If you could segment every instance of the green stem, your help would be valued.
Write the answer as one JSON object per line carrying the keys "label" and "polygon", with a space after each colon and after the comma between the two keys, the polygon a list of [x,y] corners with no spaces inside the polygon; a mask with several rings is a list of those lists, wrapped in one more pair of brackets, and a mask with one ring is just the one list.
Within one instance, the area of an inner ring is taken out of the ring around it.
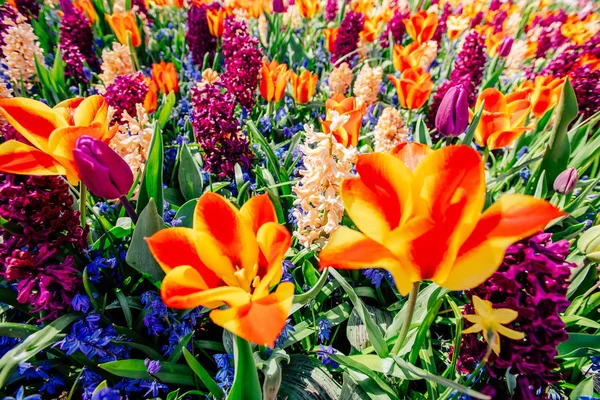
{"label": "green stem", "polygon": [[87,225],[86,211],[87,197],[87,189],[83,182],[84,181],[80,181],[80,189],[79,206],[80,218],[81,226],[85,229]]}
{"label": "green stem", "polygon": [[262,400],[262,391],[257,370],[255,364],[250,343],[239,337],[235,336],[234,341],[234,351],[235,373],[234,381],[231,389],[226,400]]}
{"label": "green stem", "polygon": [[410,109],[409,108],[406,122],[405,126],[409,129],[410,132],[410,124],[412,117],[412,109]]}
{"label": "green stem", "polygon": [[420,282],[415,282],[409,295],[407,305],[407,309],[404,322],[399,335],[391,352],[392,355],[397,355],[401,349],[408,334],[412,320],[416,304],[416,302],[420,286]]}

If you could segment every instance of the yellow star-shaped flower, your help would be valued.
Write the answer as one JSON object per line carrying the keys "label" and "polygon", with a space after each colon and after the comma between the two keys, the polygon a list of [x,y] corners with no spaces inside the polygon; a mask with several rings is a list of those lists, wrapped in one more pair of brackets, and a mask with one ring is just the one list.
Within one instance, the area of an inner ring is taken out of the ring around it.
{"label": "yellow star-shaped flower", "polygon": [[491,346],[493,351],[498,355],[500,354],[500,334],[510,339],[517,340],[522,340],[525,336],[523,332],[517,332],[502,325],[507,324],[513,321],[518,317],[518,313],[511,309],[504,308],[498,309],[494,309],[492,303],[482,299],[477,296],[473,296],[473,303],[476,315],[467,315],[463,316],[474,325],[462,332],[464,334],[482,332],[484,338]]}

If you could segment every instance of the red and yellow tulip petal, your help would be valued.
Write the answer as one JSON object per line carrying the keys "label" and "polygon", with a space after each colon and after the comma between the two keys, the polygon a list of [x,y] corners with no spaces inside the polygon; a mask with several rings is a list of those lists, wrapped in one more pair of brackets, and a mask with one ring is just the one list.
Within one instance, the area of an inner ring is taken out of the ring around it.
{"label": "red and yellow tulip petal", "polygon": [[382,268],[390,272],[393,276],[397,287],[401,294],[405,295],[410,292],[412,285],[410,278],[410,273],[399,262],[393,254],[384,246],[380,244],[361,233],[342,226],[331,235],[328,243],[321,252],[319,264],[321,269],[327,267],[331,267],[339,269],[349,269]]}
{"label": "red and yellow tulip petal", "polygon": [[173,269],[179,266],[185,265],[190,266],[196,269],[206,284],[205,288],[212,288],[218,286],[221,281],[218,275],[212,270],[208,268],[200,258],[197,251],[198,243],[203,242],[204,236],[192,229],[181,227],[175,227],[173,228],[160,230],[152,236],[146,239],[150,251],[165,273],[169,273]]}
{"label": "red and yellow tulip petal", "polygon": [[61,114],[66,121],[67,121],[68,125],[75,125],[74,118],[75,109],[78,107],[85,98],[81,97],[75,98],[65,100],[56,105],[53,110]]}
{"label": "red and yellow tulip petal", "polygon": [[66,169],[52,157],[46,153],[26,144],[14,140],[10,140],[0,145],[0,171],[7,173],[33,175],[67,175]]}
{"label": "red and yellow tulip petal", "polygon": [[386,234],[398,226],[407,205],[408,193],[406,189],[411,186],[412,175],[408,168],[397,158],[387,153],[372,153],[359,156],[356,166],[356,170],[360,177],[356,179],[346,179],[342,184],[341,194],[346,210],[354,223],[365,235],[377,242],[382,243]]}
{"label": "red and yellow tulip petal", "polygon": [[47,150],[48,140],[54,130],[68,125],[66,121],[61,114],[56,112],[52,109],[43,103],[32,99],[24,98],[6,98],[0,100],[0,112],[11,125],[33,145],[41,150]]}
{"label": "red and yellow tulip petal", "polygon": [[398,158],[412,171],[413,171],[420,162],[427,156],[433,152],[431,148],[426,145],[414,142],[406,142],[398,145],[390,151],[390,155],[391,154]]}
{"label": "red and yellow tulip petal", "polygon": [[348,143],[344,144],[347,147],[351,146],[356,147],[358,143],[359,136],[362,123],[363,113],[361,109],[357,109],[349,112],[345,114],[350,116],[349,120],[345,123],[343,127],[346,131],[348,136]]}
{"label": "red and yellow tulip petal", "polygon": [[224,310],[214,310],[210,313],[210,317],[214,323],[222,327],[235,335],[253,343],[273,347],[275,341],[283,329],[293,302],[294,284],[290,282],[285,282],[278,285],[277,290],[268,296],[252,301],[245,305]]}
{"label": "red and yellow tulip petal", "polygon": [[475,108],[477,111],[484,100],[485,102],[484,110],[490,112],[498,112],[503,113],[506,111],[507,103],[504,95],[498,90],[494,88],[489,88],[482,91],[478,98]]}
{"label": "red and yellow tulip petal", "polygon": [[83,136],[89,136],[99,140],[102,136],[102,129],[98,126],[88,127],[67,126],[69,127],[58,128],[51,134],[48,140],[48,152],[56,157],[61,157],[68,160],[73,160],[73,151],[76,147],[76,143],[79,138]]}
{"label": "red and yellow tulip petal", "polygon": [[498,132],[490,136],[487,141],[487,147],[491,150],[502,148],[508,146],[516,140],[522,134],[530,128],[526,127],[525,128],[515,129]]}
{"label": "red and yellow tulip petal", "polygon": [[178,266],[168,272],[161,284],[161,296],[166,306],[179,309],[187,309],[202,306],[209,308],[214,308],[226,304],[233,307],[239,306],[250,302],[250,294],[239,287],[226,286],[222,286],[214,288],[207,288],[207,284],[196,268],[189,266]]}
{"label": "red and yellow tulip petal", "polygon": [[84,99],[75,110],[73,118],[75,126],[90,126],[92,123],[97,122],[104,126],[107,122],[108,110],[108,104],[102,95],[94,95]]}
{"label": "red and yellow tulip petal", "polygon": [[258,248],[255,235],[252,229],[252,225],[242,218],[238,210],[222,196],[214,193],[206,193],[199,199],[195,210],[193,226],[196,230],[204,232],[213,237],[220,247],[222,251],[231,261],[234,266],[245,269],[249,271],[253,269],[258,259]]}
{"label": "red and yellow tulip petal", "polygon": [[447,278],[436,283],[451,290],[462,290],[475,287],[487,279],[496,271],[504,256],[506,249],[514,242],[531,235],[542,229],[553,219],[563,216],[562,212],[548,202],[528,196],[516,194],[509,194],[502,197],[484,212],[475,229],[464,244],[460,248],[457,259]]}
{"label": "red and yellow tulip petal", "polygon": [[269,222],[278,222],[278,221],[275,209],[267,193],[262,195],[255,196],[246,202],[240,209],[241,216],[251,223],[253,228],[254,233],[257,233],[261,226]]}
{"label": "red and yellow tulip petal", "polygon": [[281,280],[282,272],[282,262],[286,253],[289,249],[291,245],[291,235],[285,227],[274,222],[268,222],[261,227],[257,235],[257,241],[260,249],[259,268],[257,274],[261,279],[260,283],[254,290],[254,296],[258,298],[262,297],[268,294],[270,287],[277,283]]}

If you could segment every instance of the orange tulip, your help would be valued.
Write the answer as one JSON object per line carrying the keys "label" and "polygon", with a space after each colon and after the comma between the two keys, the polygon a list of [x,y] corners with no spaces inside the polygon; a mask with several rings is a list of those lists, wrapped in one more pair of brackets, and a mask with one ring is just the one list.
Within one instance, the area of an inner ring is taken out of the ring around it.
{"label": "orange tulip", "polygon": [[452,41],[458,38],[465,30],[469,28],[469,22],[470,22],[469,18],[461,15],[456,16],[450,15],[447,21],[447,34],[450,40]]}
{"label": "orange tulip", "polygon": [[591,71],[595,70],[600,69],[600,59],[593,55],[588,53],[583,53],[585,54],[581,55],[579,59],[575,65],[572,70],[575,70],[577,67],[582,66],[589,66]]}
{"label": "orange tulip", "polygon": [[351,3],[351,7],[352,11],[361,13],[362,14],[366,16],[372,14],[372,12],[374,5],[372,0],[353,0]]}
{"label": "orange tulip", "polygon": [[337,35],[339,30],[339,27],[330,27],[323,30],[324,36],[325,34],[327,48],[330,53],[333,52],[335,40],[337,39]]}
{"label": "orange tulip", "polygon": [[259,89],[263,98],[269,102],[278,102],[283,98],[290,75],[290,71],[287,70],[287,64],[278,64],[278,62],[274,60],[269,64],[263,60],[262,73],[262,77]]}
{"label": "orange tulip", "polygon": [[428,13],[424,10],[423,10],[411,15],[409,18],[403,20],[406,27],[406,31],[413,40],[419,43],[423,43],[429,41],[433,36],[438,24],[438,16],[434,13]]}
{"label": "orange tulip", "polygon": [[316,87],[318,80],[318,76],[309,72],[310,71],[305,70],[299,75],[291,71],[290,78],[292,89],[292,96],[297,103],[303,104],[309,102],[314,95],[316,91]]}
{"label": "orange tulip", "polygon": [[[346,147],[357,146],[362,120],[365,113],[365,107],[358,107],[355,97],[350,97],[346,98],[343,94],[337,94],[326,101],[326,120],[322,122],[324,132],[333,135],[337,141]],[[336,112],[341,116],[347,116],[349,119],[344,125],[331,131],[332,115],[332,111]]]}
{"label": "orange tulip", "polygon": [[89,0],[75,0],[73,3],[74,7],[78,9],[83,12],[91,23],[93,24],[97,22],[98,17],[94,7],[91,1]]}
{"label": "orange tulip", "polygon": [[161,93],[166,94],[172,91],[176,93],[179,91],[177,71],[173,63],[165,63],[163,60],[159,63],[154,63],[152,66],[152,76],[158,87]]}
{"label": "orange tulip", "polygon": [[29,98],[10,98],[0,99],[0,113],[23,137],[29,141],[30,145],[14,140],[10,140],[0,145],[0,171],[8,173],[31,175],[64,175],[72,185],[76,184],[79,180],[79,172],[73,157],[73,152],[77,139],[85,135],[101,140],[107,144],[116,132],[117,126],[108,129],[108,105],[102,96],[96,95],[86,98],[77,98],[64,101],[53,108],[49,107],[43,103]]}
{"label": "orange tulip", "polygon": [[487,88],[480,94],[475,107],[475,111],[479,109],[483,101],[485,101],[483,112],[480,120],[475,132],[475,139],[480,146],[486,146],[491,150],[501,148],[509,145],[523,133],[532,128],[524,126],[527,116],[531,109],[531,102],[525,98],[526,93],[522,91],[515,92],[506,96],[496,89],[492,88]]}
{"label": "orange tulip", "polygon": [[426,44],[420,44],[416,42],[413,42],[404,47],[398,44],[394,45],[393,52],[393,65],[397,71],[402,72],[409,68],[418,69],[422,58],[426,50]]}
{"label": "orange tulip", "polygon": [[388,75],[388,79],[395,85],[398,95],[400,103],[403,108],[414,109],[419,109],[426,103],[432,91],[433,85],[430,73],[424,73],[420,70],[412,68],[408,68],[402,72],[401,78],[397,78],[392,75]]}
{"label": "orange tulip", "polygon": [[494,33],[494,26],[486,26],[484,27],[477,27],[480,29],[477,29],[481,35],[485,38],[485,44],[488,50],[489,57],[495,57],[498,53],[498,51],[503,40],[506,36],[505,32],[499,31],[501,32]]}
{"label": "orange tulip", "polygon": [[347,269],[382,268],[390,272],[399,291],[403,296],[410,292],[413,283],[428,280],[450,290],[462,290],[476,287],[492,275],[500,266],[507,248],[513,243],[542,229],[552,220],[565,214],[548,202],[519,194],[506,194],[482,213],[486,192],[483,161],[478,152],[467,146],[447,146],[435,151],[420,143],[402,143],[390,153],[359,154],[356,168],[359,178],[347,179],[342,182],[341,194],[346,211],[360,232],[343,226],[332,234],[328,243],[320,254],[320,266]]}
{"label": "orange tulip", "polygon": [[158,88],[156,84],[153,79],[146,76],[145,81],[148,88],[148,92],[144,100],[143,106],[147,113],[151,113],[155,111],[157,107],[158,99]]}
{"label": "orange tulip", "polygon": [[131,42],[134,48],[142,44],[142,42],[135,15],[130,11],[123,13],[114,13],[111,15],[105,15],[107,21],[120,43],[126,45],[128,44],[127,38],[129,33],[131,37]]}
{"label": "orange tulip", "polygon": [[538,118],[544,115],[545,112],[553,106],[557,104],[560,98],[564,78],[555,78],[551,76],[536,76],[533,82],[529,81],[525,81],[519,86],[519,90],[524,91],[529,94],[532,107],[532,113]]}
{"label": "orange tulip", "polygon": [[295,3],[299,11],[301,16],[305,18],[312,18],[315,14],[319,12],[321,8],[321,3],[317,0],[297,0]]}
{"label": "orange tulip", "polygon": [[572,40],[576,45],[581,45],[589,40],[592,36],[592,32],[587,28],[587,24],[583,21],[577,20],[578,21],[567,22],[561,26],[561,34],[566,37]]}
{"label": "orange tulip", "polygon": [[372,18],[366,18],[363,25],[363,29],[360,33],[360,36],[364,42],[369,42],[367,43],[373,42],[378,39],[378,37],[381,27],[381,19],[377,17]]}
{"label": "orange tulip", "polygon": [[224,20],[226,16],[226,12],[223,8],[213,9],[215,8],[210,8],[206,10],[206,16],[210,33],[213,37],[222,37],[224,30]]}
{"label": "orange tulip", "polygon": [[[279,283],[282,277],[282,261],[291,244],[291,236],[285,227],[278,223],[275,210],[267,195],[257,196],[251,199],[238,210],[222,196],[209,192],[199,198],[193,217],[193,228],[178,227],[160,230],[151,237],[146,239],[151,253],[166,274],[161,286],[161,297],[168,307],[186,309],[202,306],[214,309],[209,315],[213,322],[241,338],[257,344],[272,346],[283,328],[293,301],[294,284],[289,282]],[[270,293],[270,289],[278,283],[277,289]],[[228,309],[216,309],[226,304]]]}

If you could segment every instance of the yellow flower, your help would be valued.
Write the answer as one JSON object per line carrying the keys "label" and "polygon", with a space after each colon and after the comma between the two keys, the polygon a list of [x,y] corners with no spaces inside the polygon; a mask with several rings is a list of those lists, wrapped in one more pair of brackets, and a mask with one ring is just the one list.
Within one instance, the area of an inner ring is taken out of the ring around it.
{"label": "yellow flower", "polygon": [[499,334],[514,340],[521,340],[525,337],[524,333],[515,331],[504,326],[504,325],[512,322],[518,317],[518,313],[511,309],[506,308],[494,309],[491,302],[482,299],[474,295],[472,300],[476,315],[467,315],[463,316],[474,325],[462,332],[464,334],[482,332],[484,338],[491,346],[493,351],[498,355],[500,354],[500,341]]}

